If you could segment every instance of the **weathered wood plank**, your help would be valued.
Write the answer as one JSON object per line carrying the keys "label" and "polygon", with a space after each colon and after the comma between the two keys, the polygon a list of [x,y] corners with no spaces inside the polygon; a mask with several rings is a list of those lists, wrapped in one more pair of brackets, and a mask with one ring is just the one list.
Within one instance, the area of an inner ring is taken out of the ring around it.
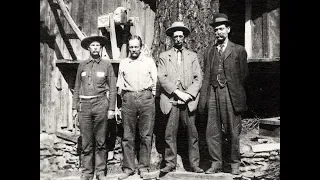
{"label": "weathered wood plank", "polygon": [[280,150],[280,143],[272,143],[268,144],[261,144],[253,145],[251,146],[252,150],[254,153],[261,152],[269,151]]}

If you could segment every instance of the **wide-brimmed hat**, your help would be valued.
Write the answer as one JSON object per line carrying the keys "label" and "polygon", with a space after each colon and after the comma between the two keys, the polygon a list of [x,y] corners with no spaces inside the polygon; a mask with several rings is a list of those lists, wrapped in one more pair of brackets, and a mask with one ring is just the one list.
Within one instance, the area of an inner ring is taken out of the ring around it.
{"label": "wide-brimmed hat", "polygon": [[175,22],[170,26],[172,27],[170,27],[166,30],[166,34],[171,37],[175,31],[183,31],[184,35],[184,36],[188,36],[190,33],[190,29],[185,26],[183,22],[181,22],[177,21],[179,22]]}
{"label": "wide-brimmed hat", "polygon": [[219,25],[224,24],[231,25],[232,22],[229,20],[228,21],[228,16],[226,14],[222,13],[216,13],[218,14],[214,15],[213,20],[213,22],[209,24],[214,27],[215,27]]}
{"label": "wide-brimmed hat", "polygon": [[85,49],[87,50],[89,45],[94,41],[98,41],[99,42],[101,46],[106,46],[109,40],[104,36],[99,36],[95,34],[92,34],[92,35],[85,38],[81,41],[81,46]]}

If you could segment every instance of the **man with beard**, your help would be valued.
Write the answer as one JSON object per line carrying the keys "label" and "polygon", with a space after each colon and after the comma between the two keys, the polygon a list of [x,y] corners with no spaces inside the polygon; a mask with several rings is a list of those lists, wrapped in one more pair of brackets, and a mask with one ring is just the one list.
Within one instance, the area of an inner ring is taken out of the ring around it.
{"label": "man with beard", "polygon": [[184,42],[184,38],[190,34],[190,30],[181,22],[174,22],[171,27],[166,30],[166,34],[173,39],[173,46],[170,50],[163,52],[159,55],[158,68],[158,77],[160,84],[160,109],[167,119],[167,123],[165,133],[165,140],[166,144],[164,158],[166,166],[160,170],[164,174],[175,170],[177,162],[177,142],[176,142],[179,123],[180,119],[182,122],[183,126],[187,128],[189,156],[189,161],[193,172],[200,173],[205,172],[199,167],[200,155],[199,157],[198,135],[195,123],[195,110],[196,110],[199,98],[199,93],[202,83],[201,69],[198,61],[197,54],[183,47]]}
{"label": "man with beard", "polygon": [[106,37],[93,35],[85,38],[81,41],[81,46],[90,52],[90,58],[80,63],[77,72],[74,91],[72,108],[74,118],[78,112],[79,114],[79,124],[82,141],[82,148],[81,157],[83,165],[83,169],[81,175],[81,180],[92,180],[95,172],[96,172],[96,179],[101,180],[106,178],[106,142],[107,120],[114,118],[114,114],[117,90],[116,89],[116,79],[111,62],[104,60],[102,60],[100,54],[103,46],[105,46],[108,42]]}
{"label": "man with beard", "polygon": [[[240,157],[239,142],[239,137],[242,128],[241,119],[241,113],[247,110],[245,87],[244,89],[245,81],[248,76],[247,54],[245,48],[242,46],[234,43],[229,40],[228,35],[230,31],[230,22],[226,14],[218,13],[214,18],[214,22],[210,24],[214,29],[216,44],[205,51],[204,60],[204,74],[203,85],[200,92],[199,111],[200,113],[205,114],[205,109],[208,109],[208,117],[206,133],[206,138],[210,157],[211,167],[205,172],[209,174],[215,173],[221,171],[225,161],[229,163],[226,165],[231,165],[231,174],[239,174]],[[227,160],[222,157],[222,151],[228,152],[230,153],[226,154]],[[227,147],[222,147],[223,141],[227,141]]]}
{"label": "man with beard", "polygon": [[157,70],[155,63],[153,59],[145,56],[141,53],[142,41],[139,36],[133,35],[129,40],[129,57],[121,60],[119,67],[117,86],[118,87],[122,97],[122,109],[121,109],[124,133],[122,141],[123,155],[123,160],[122,169],[124,173],[118,179],[124,179],[134,174],[136,169],[135,160],[135,144],[136,126],[138,122],[139,135],[141,139],[139,157],[137,168],[141,177],[143,177],[145,173],[149,171],[150,167],[151,146],[155,114],[155,102],[154,97],[156,92]]}

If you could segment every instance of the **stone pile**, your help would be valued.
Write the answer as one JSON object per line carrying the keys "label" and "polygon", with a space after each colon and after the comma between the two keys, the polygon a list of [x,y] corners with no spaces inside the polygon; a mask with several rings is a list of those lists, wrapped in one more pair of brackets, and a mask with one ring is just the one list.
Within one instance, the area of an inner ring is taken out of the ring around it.
{"label": "stone pile", "polygon": [[75,142],[64,140],[60,138],[53,134],[40,133],[40,172],[50,172],[67,171],[65,170],[72,171],[77,171],[79,166],[79,157],[77,153],[77,145]]}
{"label": "stone pile", "polygon": [[[240,169],[242,175],[248,177],[258,177],[264,175],[268,169],[269,169],[271,164],[276,162],[280,162],[280,149],[269,150],[257,152],[253,152],[251,146],[242,144],[240,147],[241,159],[241,164],[239,169]],[[271,143],[264,139],[259,139],[259,141],[258,141],[260,144],[265,143]]]}

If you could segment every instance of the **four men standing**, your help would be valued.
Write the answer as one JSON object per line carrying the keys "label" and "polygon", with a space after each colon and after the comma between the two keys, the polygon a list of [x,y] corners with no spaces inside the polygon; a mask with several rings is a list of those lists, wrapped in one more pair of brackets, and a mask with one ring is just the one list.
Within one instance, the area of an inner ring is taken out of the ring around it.
{"label": "four men standing", "polygon": [[[138,169],[141,176],[149,170],[153,129],[154,128],[156,83],[158,77],[160,85],[160,109],[167,119],[165,134],[166,147],[164,160],[167,165],[160,170],[164,172],[170,172],[175,170],[177,161],[177,133],[180,120],[187,130],[188,139],[189,159],[193,172],[200,173],[205,171],[199,167],[200,156],[199,155],[198,134],[195,124],[195,114],[199,103],[199,112],[203,114],[206,107],[208,111],[208,120],[206,132],[206,137],[212,165],[205,173],[215,173],[221,171],[224,160],[222,158],[222,133],[226,133],[231,151],[229,163],[233,174],[239,174],[240,153],[239,148],[239,137],[241,130],[241,112],[247,111],[244,83],[248,75],[247,56],[244,47],[233,43],[227,38],[230,31],[230,22],[225,14],[217,13],[212,24],[217,42],[214,46],[210,47],[205,51],[204,60],[204,80],[196,53],[183,47],[185,37],[190,34],[190,30],[181,22],[174,22],[171,27],[166,30],[166,34],[173,39],[173,48],[160,54],[157,68],[153,59],[141,54],[142,41],[140,37],[134,35],[129,38],[129,57],[120,61],[117,85],[116,80],[111,63],[100,59],[101,47],[107,43],[106,37],[94,36],[86,38],[81,42],[82,47],[90,51],[90,59],[80,63],[77,74],[73,102],[74,115],[79,111],[80,130],[83,137],[82,143],[83,147],[82,157],[84,169],[81,176],[81,180],[92,179],[95,169],[97,178],[102,180],[105,176],[106,164],[106,148],[105,143],[107,119],[113,119],[116,97],[116,86],[118,87],[122,98],[122,113],[124,133],[122,141],[123,155],[123,168],[124,174],[118,179],[124,179],[134,174],[136,168],[135,161],[135,139],[137,123],[141,140],[140,147]],[[93,148],[95,144],[95,158],[93,163]]]}

